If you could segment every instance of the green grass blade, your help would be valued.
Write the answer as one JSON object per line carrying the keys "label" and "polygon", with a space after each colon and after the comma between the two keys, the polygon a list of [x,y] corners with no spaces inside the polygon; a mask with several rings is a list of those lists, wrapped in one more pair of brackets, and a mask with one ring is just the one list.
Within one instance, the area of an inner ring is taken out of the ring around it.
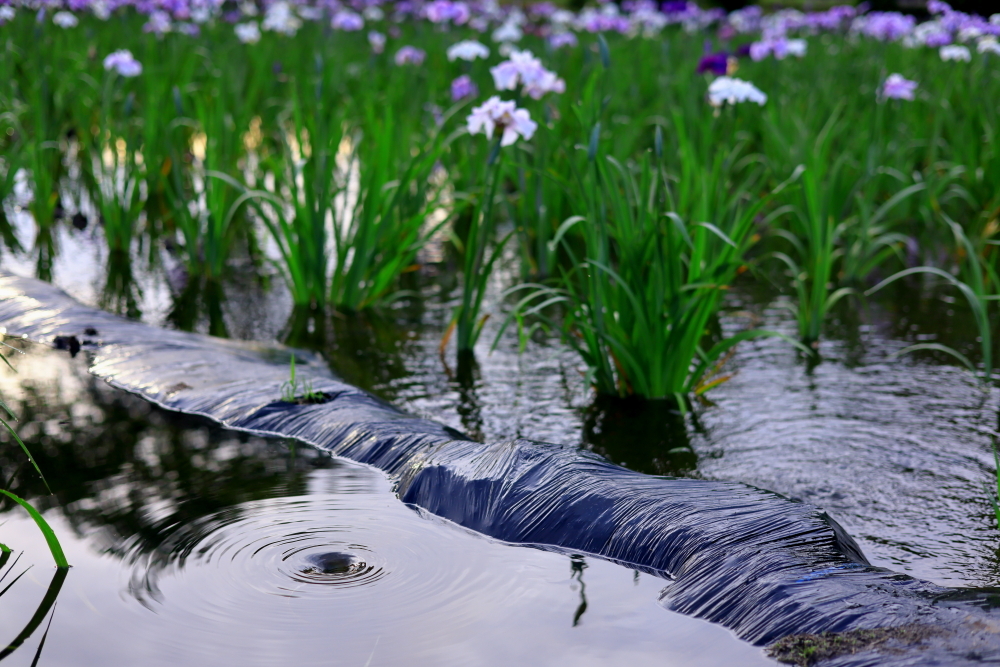
{"label": "green grass blade", "polygon": [[49,525],[37,510],[29,503],[9,491],[0,489],[0,493],[10,498],[26,510],[41,531],[51,552],[57,567],[62,568],[66,568],[70,567],[66,559],[58,539]]}
{"label": "green grass blade", "polygon": [[923,350],[930,350],[943,352],[957,359],[974,374],[977,372],[975,366],[967,357],[951,347],[937,343],[920,343],[908,346],[892,354],[891,357],[896,357],[913,352]]}

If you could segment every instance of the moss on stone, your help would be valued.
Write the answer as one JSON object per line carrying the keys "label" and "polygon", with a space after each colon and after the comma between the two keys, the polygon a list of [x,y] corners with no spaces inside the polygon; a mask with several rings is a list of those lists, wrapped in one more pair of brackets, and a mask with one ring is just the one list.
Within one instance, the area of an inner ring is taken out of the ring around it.
{"label": "moss on stone", "polygon": [[790,663],[803,667],[810,667],[822,661],[844,655],[861,653],[873,650],[894,650],[893,644],[913,645],[921,643],[927,638],[941,635],[943,631],[928,625],[911,624],[895,627],[856,630],[839,633],[831,632],[787,636],[769,647],[768,654],[780,662]]}

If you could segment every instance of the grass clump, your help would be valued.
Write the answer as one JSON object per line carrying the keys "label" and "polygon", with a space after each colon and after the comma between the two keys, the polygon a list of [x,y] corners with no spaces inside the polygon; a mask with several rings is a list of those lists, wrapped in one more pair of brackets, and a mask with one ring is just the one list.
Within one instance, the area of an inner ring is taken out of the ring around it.
{"label": "grass clump", "polygon": [[294,353],[290,360],[290,379],[281,385],[281,398],[282,402],[297,404],[317,404],[326,402],[330,397],[324,392],[318,392],[313,389],[311,381],[305,379],[301,380],[297,378],[295,358]]}
{"label": "grass clump", "polygon": [[[736,176],[738,156],[716,156],[709,169],[700,171],[698,190],[692,193],[673,183],[660,163],[662,137],[657,129],[654,150],[637,163],[627,165],[597,152],[598,125],[592,134],[586,171],[578,175],[578,200],[585,203],[585,215],[570,217],[560,228],[553,243],[562,243],[571,265],[553,285],[526,285],[514,291],[527,290],[513,314],[522,328],[526,317],[538,318],[544,327],[556,329],[587,365],[590,381],[599,394],[673,400],[683,408],[689,394],[699,395],[729,379],[719,373],[727,355],[740,341],[781,334],[755,329],[726,336],[711,333],[726,290],[745,268],[745,255],[756,240],[754,221],[768,200],[748,195],[755,174],[745,175],[735,193],[727,193],[722,184]],[[563,306],[561,323],[547,312],[552,306]],[[706,203],[688,206],[689,218],[678,214],[688,199]],[[688,148],[692,173],[699,158],[695,149]],[[700,217],[710,209],[717,212],[717,224]],[[582,244],[571,241],[571,232],[582,238]]]}

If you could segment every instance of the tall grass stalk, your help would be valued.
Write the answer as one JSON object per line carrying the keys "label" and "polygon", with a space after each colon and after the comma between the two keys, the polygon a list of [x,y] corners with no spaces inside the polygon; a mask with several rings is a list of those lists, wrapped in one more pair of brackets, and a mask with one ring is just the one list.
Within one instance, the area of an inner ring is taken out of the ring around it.
{"label": "tall grass stalk", "polygon": [[835,289],[832,282],[835,276],[834,267],[842,252],[839,246],[837,236],[839,211],[838,205],[843,199],[843,174],[848,153],[835,153],[834,147],[843,123],[838,109],[830,117],[806,150],[805,161],[794,173],[801,179],[799,185],[789,190],[801,194],[791,205],[792,213],[789,217],[789,228],[777,230],[776,235],[787,241],[792,248],[792,253],[776,252],[772,255],[786,265],[790,272],[797,299],[797,318],[800,338],[806,345],[817,346],[827,314],[838,301],[855,290],[848,287]]}
{"label": "tall grass stalk", "polygon": [[[197,121],[181,117],[172,122],[175,138],[171,143],[173,152],[171,176],[167,193],[174,222],[183,235],[189,273],[211,282],[220,281],[224,275],[231,249],[241,231],[238,219],[245,201],[238,196],[244,185],[225,171],[235,167],[241,128],[237,128],[233,117],[224,107],[220,91],[209,89],[193,95]],[[180,167],[185,161],[185,151],[202,152],[194,158],[198,164],[188,173]],[[179,107],[181,98],[178,92],[175,96]]]}
{"label": "tall grass stalk", "polygon": [[489,246],[494,240],[495,223],[494,218],[494,206],[502,174],[503,156],[499,136],[492,141],[486,164],[486,179],[463,246],[463,268],[461,285],[462,289],[460,302],[456,307],[451,325],[446,336],[454,329],[456,336],[456,348],[460,365],[471,357],[488,316],[480,315],[489,277],[513,231],[509,233],[489,250]]}
{"label": "tall grass stalk", "polygon": [[129,254],[143,203],[141,196],[141,177],[136,162],[136,152],[140,144],[140,136],[133,117],[134,95],[130,94],[125,98],[121,116],[112,113],[113,88],[122,78],[108,72],[105,79],[103,99],[100,117],[99,132],[90,149],[90,172],[93,190],[97,193],[97,204],[103,223],[105,236],[112,253]]}

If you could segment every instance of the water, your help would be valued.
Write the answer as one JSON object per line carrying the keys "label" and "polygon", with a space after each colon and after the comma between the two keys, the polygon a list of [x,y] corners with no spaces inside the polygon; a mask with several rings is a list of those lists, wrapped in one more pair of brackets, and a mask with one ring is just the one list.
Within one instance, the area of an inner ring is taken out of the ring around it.
{"label": "water", "polygon": [[[771,339],[741,344],[726,368],[735,377],[709,394],[709,401],[684,418],[664,406],[595,400],[585,383],[575,354],[551,339],[537,337],[518,355],[516,336],[509,330],[491,353],[488,349],[503,317],[496,294],[516,277],[500,274],[493,282],[493,314],[479,347],[479,365],[471,377],[459,378],[438,349],[450,315],[450,275],[445,265],[435,275],[417,276],[424,300],[379,314],[315,324],[288,322],[289,298],[275,275],[268,289],[240,276],[228,286],[222,307],[226,330],[234,337],[283,340],[322,351],[338,374],[408,410],[488,440],[520,436],[589,447],[616,462],[652,474],[675,474],[749,483],[822,506],[851,532],[873,562],[948,586],[1000,585],[997,533],[989,500],[995,474],[991,438],[996,429],[1000,395],[982,389],[970,375],[941,354],[896,358],[891,355],[913,342],[939,341],[976,358],[975,332],[959,296],[900,283],[864,308],[844,302],[821,347],[822,363],[810,363],[781,341]],[[104,302],[103,251],[90,234],[63,230],[54,270],[55,282],[88,304]],[[794,335],[794,323],[787,298],[746,284],[734,291],[723,324],[732,330],[760,325]],[[176,297],[165,270],[136,270],[143,320],[169,327]],[[4,258],[4,269],[31,274],[30,260]],[[202,314],[194,328],[209,331],[207,316]]]}
{"label": "water", "polygon": [[[383,473],[300,446],[224,431],[201,420],[156,409],[87,375],[85,358],[26,344],[13,361],[19,373],[0,373],[0,390],[21,417],[20,429],[56,493],[48,497],[40,480],[20,469],[12,490],[35,501],[60,537],[71,565],[52,607],[40,607],[57,574],[40,533],[19,508],[0,513],[0,536],[21,558],[5,564],[3,586],[30,567],[0,599],[1,641],[8,641],[42,609],[41,623],[6,664],[30,666],[44,635],[41,665],[512,665],[770,665],[759,649],[739,641],[725,629],[664,610],[656,602],[664,580],[588,556],[506,545],[399,503]],[[8,446],[0,454],[0,473],[8,480],[24,460],[18,451]]]}

